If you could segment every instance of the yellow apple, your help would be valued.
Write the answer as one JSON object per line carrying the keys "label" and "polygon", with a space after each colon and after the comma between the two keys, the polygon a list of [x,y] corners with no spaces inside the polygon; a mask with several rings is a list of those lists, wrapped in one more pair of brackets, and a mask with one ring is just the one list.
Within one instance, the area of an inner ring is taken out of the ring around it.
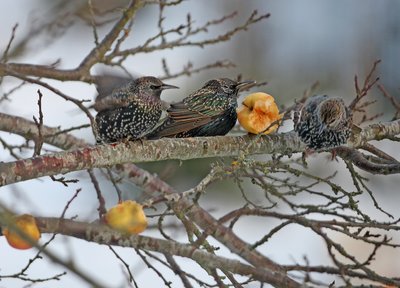
{"label": "yellow apple", "polygon": [[105,220],[108,225],[113,228],[122,232],[129,234],[138,234],[144,231],[147,227],[147,219],[145,214],[141,205],[132,200],[128,200],[120,203],[110,209],[105,215]]}
{"label": "yellow apple", "polygon": [[[14,225],[26,234],[26,236],[31,238],[34,241],[38,241],[41,235],[39,230],[36,224],[35,218],[33,216],[26,214],[18,216],[14,216],[10,218]],[[21,236],[10,228],[3,228],[3,234],[6,238],[9,245],[17,249],[22,249],[20,250],[32,248],[32,245],[25,240],[21,238]]]}

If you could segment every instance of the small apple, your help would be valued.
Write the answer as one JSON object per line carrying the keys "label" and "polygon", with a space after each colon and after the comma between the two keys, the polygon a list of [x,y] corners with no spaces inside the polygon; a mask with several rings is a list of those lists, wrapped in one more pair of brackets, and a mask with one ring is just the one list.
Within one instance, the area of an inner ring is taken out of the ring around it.
{"label": "small apple", "polygon": [[[25,233],[27,237],[31,237],[32,241],[37,241],[41,236],[40,232],[38,228],[34,217],[27,214],[17,216],[12,216],[10,219],[16,227]],[[11,227],[9,228],[3,228],[3,234],[6,238],[9,245],[17,249],[21,249],[22,250],[32,248],[33,246],[21,237],[17,232],[13,231]]]}
{"label": "small apple", "polygon": [[147,227],[147,219],[145,214],[141,205],[132,200],[128,200],[120,203],[110,209],[105,215],[105,220],[108,225],[113,228],[125,233],[130,234],[138,234],[144,231]]}

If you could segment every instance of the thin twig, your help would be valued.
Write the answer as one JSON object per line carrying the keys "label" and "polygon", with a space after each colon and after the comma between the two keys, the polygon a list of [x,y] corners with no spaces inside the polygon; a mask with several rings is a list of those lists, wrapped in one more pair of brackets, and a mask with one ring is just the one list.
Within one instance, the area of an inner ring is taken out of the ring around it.
{"label": "thin twig", "polygon": [[37,156],[41,154],[41,150],[44,142],[42,133],[43,123],[43,119],[42,102],[42,98],[43,96],[39,89],[37,91],[39,97],[38,98],[38,102],[37,102],[39,109],[39,120],[34,116],[33,115],[33,119],[37,127],[38,131],[38,136],[35,140],[35,144],[33,156]]}

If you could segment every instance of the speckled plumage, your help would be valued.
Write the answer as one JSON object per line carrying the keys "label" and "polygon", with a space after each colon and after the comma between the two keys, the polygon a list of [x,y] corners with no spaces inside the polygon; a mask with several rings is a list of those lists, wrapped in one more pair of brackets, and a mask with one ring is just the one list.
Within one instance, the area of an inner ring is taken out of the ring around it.
{"label": "speckled plumage", "polygon": [[345,144],[350,136],[351,135],[352,117],[351,111],[345,105],[343,99],[335,97],[329,97],[326,95],[317,95],[309,98],[300,110],[295,112],[295,124],[294,128],[301,140],[310,148],[316,150],[328,150]]}
{"label": "speckled plumage", "polygon": [[238,82],[225,78],[209,80],[202,88],[191,94],[180,102],[171,105],[167,111],[168,115],[161,125],[152,133],[147,137],[150,139],[155,139],[163,137],[174,137],[179,138],[188,137],[225,135],[232,129],[236,122],[237,118],[236,110],[238,93],[241,88],[253,82],[254,81]]}
{"label": "speckled plumage", "polygon": [[150,132],[158,122],[161,116],[164,105],[160,98],[161,92],[166,89],[178,87],[165,84],[157,78],[148,76],[139,78],[130,82],[124,86],[116,89],[109,95],[96,100],[94,107],[98,113],[96,116],[97,143],[103,142],[108,143],[115,142],[127,138],[133,140],[141,138],[145,134]]}

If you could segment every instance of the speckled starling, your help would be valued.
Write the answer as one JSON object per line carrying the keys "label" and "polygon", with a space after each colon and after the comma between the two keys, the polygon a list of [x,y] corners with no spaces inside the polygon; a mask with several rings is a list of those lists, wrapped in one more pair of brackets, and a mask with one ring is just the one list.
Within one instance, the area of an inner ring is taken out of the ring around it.
{"label": "speckled starling", "polygon": [[163,137],[174,137],[178,138],[187,137],[225,135],[232,129],[236,122],[237,118],[236,110],[237,106],[237,99],[239,90],[248,85],[254,83],[254,81],[237,82],[226,78],[209,80],[202,88],[191,94],[180,102],[171,105],[167,111],[168,116],[154,132],[146,138],[155,139]]}
{"label": "speckled starling", "polygon": [[301,140],[310,148],[317,151],[328,150],[345,144],[350,136],[351,135],[352,119],[351,111],[345,105],[343,99],[335,97],[329,97],[326,95],[315,95],[308,99],[300,110],[295,112],[295,124],[294,128]]}
{"label": "speckled starling", "polygon": [[97,142],[109,143],[124,139],[129,139],[134,140],[142,137],[153,129],[160,119],[164,106],[160,98],[161,93],[164,89],[179,88],[175,86],[166,84],[157,78],[153,77],[142,77],[128,83],[120,88],[115,89],[110,95],[96,99],[94,107],[98,113],[95,118],[97,131]]}

